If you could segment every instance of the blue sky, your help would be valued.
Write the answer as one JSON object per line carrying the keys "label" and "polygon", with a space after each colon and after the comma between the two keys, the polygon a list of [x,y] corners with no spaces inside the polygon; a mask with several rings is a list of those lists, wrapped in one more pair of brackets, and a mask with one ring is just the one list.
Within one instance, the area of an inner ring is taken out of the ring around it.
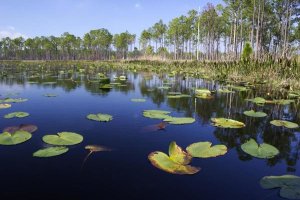
{"label": "blue sky", "polygon": [[142,30],[151,26],[161,18],[165,23],[173,18],[182,14],[186,14],[188,10],[202,8],[209,2],[215,4],[220,3],[222,0],[104,0],[16,0],[0,0],[0,38],[5,36],[16,37],[20,36],[31,37],[39,36],[43,35],[47,36],[52,35],[58,36],[65,32],[69,32],[77,36],[81,36],[93,29],[106,28],[112,33],[119,33],[127,30],[132,33],[139,35]]}

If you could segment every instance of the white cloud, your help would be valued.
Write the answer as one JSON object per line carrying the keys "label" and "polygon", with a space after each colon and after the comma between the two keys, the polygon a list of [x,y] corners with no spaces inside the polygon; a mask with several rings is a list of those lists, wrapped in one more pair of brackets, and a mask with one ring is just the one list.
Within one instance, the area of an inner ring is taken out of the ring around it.
{"label": "white cloud", "polygon": [[8,26],[4,28],[0,28],[0,39],[7,37],[11,38],[12,39],[19,37],[28,38],[26,35],[16,31],[15,29],[16,28],[12,26]]}
{"label": "white cloud", "polygon": [[137,3],[133,6],[137,9],[141,9],[141,4],[139,3]]}

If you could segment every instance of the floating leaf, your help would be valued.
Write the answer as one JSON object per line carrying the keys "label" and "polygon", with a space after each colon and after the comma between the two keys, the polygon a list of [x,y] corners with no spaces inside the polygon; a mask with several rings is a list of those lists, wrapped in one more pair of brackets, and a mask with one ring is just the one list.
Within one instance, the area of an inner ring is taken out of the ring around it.
{"label": "floating leaf", "polygon": [[18,126],[16,126],[8,127],[3,130],[3,132],[6,132],[13,133],[20,130],[25,131],[31,133],[35,132],[38,128],[37,126],[29,124],[22,124]]}
{"label": "floating leaf", "polygon": [[113,87],[113,86],[109,84],[105,84],[101,86],[100,85],[100,89],[112,89]]}
{"label": "floating leaf", "polygon": [[220,93],[226,93],[224,94],[231,93],[236,93],[233,91],[226,89],[228,88],[221,89],[221,88],[217,91]]}
{"label": "floating leaf", "polygon": [[169,123],[170,124],[175,124],[179,125],[184,124],[190,124],[195,122],[195,119],[194,118],[180,117],[167,117],[169,118],[165,118],[164,121]]}
{"label": "floating leaf", "polygon": [[108,151],[112,151],[111,149],[103,146],[95,145],[88,145],[84,147],[86,148],[84,149],[86,149],[90,151],[84,159],[83,163],[82,164],[81,168],[83,168],[84,165],[87,160],[91,154],[95,152]]}
{"label": "floating leaf", "polygon": [[267,103],[281,105],[288,105],[295,102],[294,100],[287,100],[281,99],[283,100],[269,100],[265,102]]}
{"label": "floating leaf", "polygon": [[245,127],[245,124],[241,122],[235,120],[224,118],[212,118],[211,121],[212,121],[212,125],[219,127],[226,128],[241,128]]}
{"label": "floating leaf", "polygon": [[253,99],[246,99],[246,101],[248,101],[252,102],[256,104],[265,104],[266,102],[267,101],[263,98],[261,97],[257,97]]}
{"label": "floating leaf", "polygon": [[273,125],[278,126],[282,126],[284,127],[293,129],[294,128],[298,128],[299,126],[298,124],[291,122],[283,120],[272,120],[270,123]]}
{"label": "floating leaf", "polygon": [[65,153],[69,150],[67,147],[61,146],[57,146],[59,147],[50,147],[42,149],[39,150],[33,153],[33,156],[36,157],[51,157],[61,155]]}
{"label": "floating leaf", "polygon": [[224,145],[214,145],[213,147],[211,142],[197,142],[199,143],[194,143],[190,145],[186,148],[188,153],[193,157],[202,158],[206,158],[215,157],[223,155],[227,153],[227,147]]}
{"label": "floating leaf", "polygon": [[241,92],[247,91],[250,90],[246,87],[242,86],[227,86],[233,89],[234,90]]}
{"label": "floating leaf", "polygon": [[11,104],[0,104],[0,109],[4,109],[12,107],[11,106]]}
{"label": "floating leaf", "polygon": [[149,154],[148,158],[153,166],[154,166],[160,169],[169,173],[176,174],[182,174],[180,175],[187,174],[194,174],[200,171],[200,168],[193,167],[189,165],[182,165],[175,162],[167,155],[165,153],[156,151]]}
{"label": "floating leaf", "polygon": [[182,150],[182,148],[177,145],[174,141],[170,143],[169,148],[169,155],[170,159],[179,164],[186,165],[190,163],[192,159],[192,158],[189,154]]}
{"label": "floating leaf", "polygon": [[249,110],[251,111],[245,111],[244,114],[251,117],[265,117],[268,115],[266,113],[262,112],[256,112],[253,110]]}
{"label": "floating leaf", "polygon": [[210,95],[211,93],[211,91],[207,89],[195,89],[195,92],[197,95],[204,94]]}
{"label": "floating leaf", "polygon": [[15,99],[11,98],[7,98],[5,99],[0,99],[0,103],[18,103],[27,101],[29,99],[17,98]]}
{"label": "floating leaf", "polygon": [[146,99],[142,98],[132,98],[131,101],[134,102],[146,102]]}
{"label": "floating leaf", "polygon": [[21,131],[21,130],[13,133],[5,132],[1,134],[0,135],[0,145],[14,145],[19,144],[25,142],[31,138],[32,137],[31,133],[25,131]]}
{"label": "floating leaf", "polygon": [[254,157],[261,158],[272,158],[278,154],[279,154],[279,150],[275,147],[271,145],[266,143],[260,144],[259,144],[253,139],[251,139],[245,143],[241,145],[242,150],[246,153],[249,154]]}
{"label": "floating leaf", "polygon": [[29,113],[25,112],[15,112],[7,114],[3,117],[7,119],[16,118],[23,118],[29,116]]}
{"label": "floating leaf", "polygon": [[157,119],[165,119],[171,117],[167,114],[171,113],[169,111],[159,110],[144,110],[143,112],[143,116],[148,118]]}
{"label": "floating leaf", "polygon": [[190,96],[192,95],[183,94],[179,94],[181,95],[168,95],[167,98],[172,99],[188,98],[192,97]]}
{"label": "floating leaf", "polygon": [[87,119],[94,120],[94,121],[107,122],[112,120],[113,118],[113,116],[106,114],[99,113],[97,114],[91,114],[87,115]]}
{"label": "floating leaf", "polygon": [[289,175],[283,175],[281,176],[267,176],[263,177],[260,181],[260,184],[262,188],[267,189],[280,188],[280,196],[284,198],[291,199],[300,199],[300,178],[299,176]]}
{"label": "floating leaf", "polygon": [[46,135],[42,138],[44,142],[49,144],[56,145],[73,145],[81,143],[83,141],[83,137],[80,135],[76,133],[70,132],[59,132],[61,133],[57,133],[57,135]]}

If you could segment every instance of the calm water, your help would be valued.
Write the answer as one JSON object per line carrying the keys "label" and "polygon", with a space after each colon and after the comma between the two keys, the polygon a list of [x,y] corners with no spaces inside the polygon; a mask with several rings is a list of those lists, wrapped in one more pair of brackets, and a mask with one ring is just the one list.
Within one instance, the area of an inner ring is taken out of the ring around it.
{"label": "calm water", "polygon": [[[261,108],[243,100],[247,97],[266,96],[263,90],[258,91],[240,92],[233,95],[227,94],[216,94],[213,99],[207,100],[198,99],[195,105],[194,98],[180,99],[167,99],[168,90],[190,94],[193,87],[218,88],[216,83],[193,79],[171,78],[147,73],[128,73],[126,86],[116,86],[110,90],[100,90],[98,84],[88,82],[87,77],[69,74],[31,78],[24,78],[24,72],[13,77],[8,76],[1,79],[0,86],[1,97],[28,98],[27,102],[13,104],[11,108],[0,110],[0,128],[22,124],[35,124],[39,128],[28,142],[14,146],[0,146],[1,199],[152,199],[182,199],[186,200],[203,199],[241,199],[245,200],[262,199],[271,200],[281,199],[278,194],[279,190],[265,190],[260,187],[259,180],[264,176],[290,174],[299,175],[299,130],[289,130],[270,126],[269,121],[273,119],[285,119],[299,123],[298,107],[294,104],[283,106],[268,105]],[[210,141],[214,144],[225,144],[229,150],[224,156],[206,159],[193,159],[191,165],[203,168],[200,172],[194,175],[172,175],[153,167],[147,159],[148,154],[155,150],[167,152],[170,141],[175,141],[184,148],[193,142]],[[69,152],[61,156],[43,159],[31,157],[34,151],[47,146],[41,141],[44,134],[53,134],[63,131],[77,132],[84,136],[84,140],[81,144],[70,147]],[[179,116],[196,117],[196,122],[189,125],[170,125],[163,131],[152,131],[151,126],[161,121],[145,118],[141,115],[144,109],[160,109],[172,111],[172,115]],[[281,151],[280,155],[268,160],[253,158],[242,152],[239,146],[249,138],[274,145]],[[222,129],[213,127],[210,123],[210,117],[228,117],[245,122],[247,128],[237,129]],[[90,144],[102,145],[115,149],[111,152],[101,152],[92,154],[81,170],[81,165],[88,152],[84,147]],[[86,114],[99,112],[111,114],[114,118],[111,122],[103,123],[86,120]],[[245,117],[242,112],[255,107],[268,113],[268,117],[261,119]],[[31,116],[21,119],[4,119],[3,115],[15,111],[29,112]],[[170,90],[156,89],[162,85],[164,79],[172,83]],[[133,103],[130,98],[147,98],[146,103]],[[43,97],[47,92],[59,95],[54,98]],[[122,74],[122,71],[106,73],[111,77]]]}

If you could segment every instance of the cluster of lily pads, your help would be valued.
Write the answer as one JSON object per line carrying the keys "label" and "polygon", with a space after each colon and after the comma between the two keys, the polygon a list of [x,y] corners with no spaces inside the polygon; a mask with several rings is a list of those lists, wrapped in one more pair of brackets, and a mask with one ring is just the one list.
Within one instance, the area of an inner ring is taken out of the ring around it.
{"label": "cluster of lily pads", "polygon": [[161,110],[144,110],[143,112],[143,116],[148,118],[155,119],[161,119],[165,122],[169,123],[170,124],[175,124],[179,125],[184,124],[190,124],[195,122],[195,119],[190,117],[175,117],[168,115],[172,112],[169,111]]}

